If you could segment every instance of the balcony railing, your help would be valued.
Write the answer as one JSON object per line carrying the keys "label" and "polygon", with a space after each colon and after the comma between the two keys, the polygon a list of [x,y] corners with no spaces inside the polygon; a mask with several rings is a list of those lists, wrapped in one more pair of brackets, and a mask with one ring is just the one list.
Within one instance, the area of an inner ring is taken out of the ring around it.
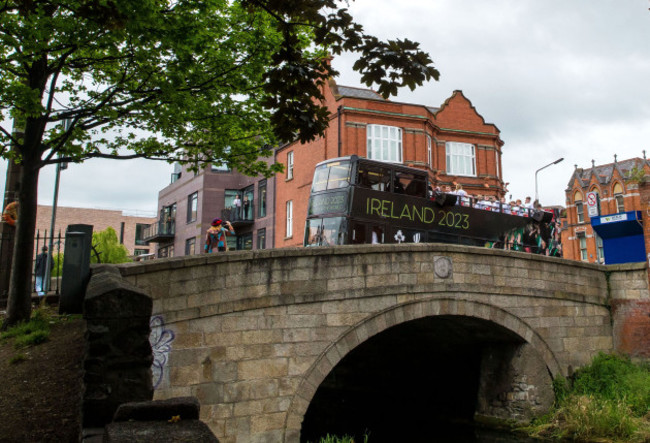
{"label": "balcony railing", "polygon": [[244,213],[243,208],[238,211],[234,208],[226,208],[221,211],[221,218],[225,221],[230,221],[234,227],[239,226],[250,225],[254,223],[253,211],[252,208],[248,211],[248,215]]}
{"label": "balcony railing", "polygon": [[175,234],[175,220],[166,220],[164,221],[160,220],[156,223],[151,224],[143,228],[143,241],[148,242],[161,242],[169,240],[174,238]]}

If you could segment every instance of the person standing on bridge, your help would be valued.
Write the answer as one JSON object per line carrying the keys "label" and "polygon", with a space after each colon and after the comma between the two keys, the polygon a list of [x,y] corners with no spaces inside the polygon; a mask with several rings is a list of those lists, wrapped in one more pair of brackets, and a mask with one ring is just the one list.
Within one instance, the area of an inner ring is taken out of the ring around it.
{"label": "person standing on bridge", "polygon": [[205,244],[204,247],[204,252],[208,253],[212,253],[215,247],[219,252],[223,252],[227,251],[227,242],[226,235],[235,235],[235,232],[230,222],[226,221],[228,229],[222,226],[222,221],[219,217],[212,221],[211,226],[207,231]]}

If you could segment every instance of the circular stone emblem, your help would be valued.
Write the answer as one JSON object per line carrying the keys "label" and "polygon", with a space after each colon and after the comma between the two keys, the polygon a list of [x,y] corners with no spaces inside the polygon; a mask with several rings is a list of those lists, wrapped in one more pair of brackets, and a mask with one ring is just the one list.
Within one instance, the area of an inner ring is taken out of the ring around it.
{"label": "circular stone emblem", "polygon": [[448,257],[436,257],[434,260],[434,269],[435,275],[439,278],[449,278],[452,273],[452,260]]}

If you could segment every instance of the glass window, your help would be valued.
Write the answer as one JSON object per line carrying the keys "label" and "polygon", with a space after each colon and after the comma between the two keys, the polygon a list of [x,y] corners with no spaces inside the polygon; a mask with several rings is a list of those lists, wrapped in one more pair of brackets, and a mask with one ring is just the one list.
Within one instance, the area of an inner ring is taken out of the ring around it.
{"label": "glass window", "polygon": [[159,234],[175,234],[175,223],[176,207],[176,203],[166,206],[161,209],[161,213],[159,229]]}
{"label": "glass window", "polygon": [[187,239],[185,243],[185,255],[187,256],[195,254],[195,249],[196,239],[197,238],[194,237]]}
{"label": "glass window", "polygon": [[286,236],[287,238],[292,237],[293,232],[293,202],[290,200],[286,202]]}
{"label": "glass window", "polygon": [[242,219],[245,220],[249,220],[249,221],[254,219],[254,186],[249,186],[242,191]]}
{"label": "glass window", "polygon": [[137,247],[134,251],[134,255],[136,256],[145,255],[149,253],[149,249],[138,249]]}
{"label": "glass window", "polygon": [[266,216],[267,183],[266,179],[259,182],[258,189],[258,200],[259,204],[258,211],[258,218],[262,218]]}
{"label": "glass window", "polygon": [[174,245],[167,245],[169,246],[165,246],[158,249],[158,257],[160,258],[173,257],[174,255]]}
{"label": "glass window", "polygon": [[391,179],[391,169],[380,167],[372,165],[368,165],[360,162],[359,164],[357,182],[359,186],[379,191],[389,191]]}
{"label": "glass window", "polygon": [[345,244],[347,236],[347,224],[344,217],[330,217],[332,218],[314,219],[307,220],[305,232],[305,239],[304,244],[307,246],[326,246],[341,245]]}
{"label": "glass window", "polygon": [[584,232],[580,232],[576,234],[579,241],[580,254],[581,258],[582,261],[586,261],[588,260],[587,253],[587,246],[586,235]]}
{"label": "glass window", "polygon": [[143,241],[144,235],[144,230],[150,225],[146,224],[136,223],[135,228],[135,245],[148,245],[148,242]]}
{"label": "glass window", "polygon": [[252,250],[252,233],[248,233],[237,236],[237,250]]}
{"label": "glass window", "polygon": [[613,188],[613,192],[615,196],[616,204],[616,212],[619,213],[625,212],[624,201],[624,194],[623,196],[624,191],[623,188],[620,183],[616,183]]}
{"label": "glass window", "polygon": [[335,162],[322,165],[316,168],[312,185],[312,192],[317,192],[327,190],[342,188],[349,186],[351,163],[349,162]]}
{"label": "glass window", "polygon": [[407,172],[399,171],[395,171],[394,192],[397,193],[426,198],[426,181],[425,177]]}
{"label": "glass window", "polygon": [[619,213],[625,212],[624,202],[624,198],[622,194],[617,194],[615,197],[616,201],[617,209],[616,207],[617,213]]}
{"label": "glass window", "polygon": [[241,207],[241,191],[237,190],[229,189],[224,190],[224,208],[227,209],[230,214],[230,217],[224,214],[227,219],[234,221],[240,219]]}
{"label": "glass window", "polygon": [[371,159],[398,163],[402,163],[402,132],[401,128],[391,126],[379,125],[367,125],[367,157]]}
{"label": "glass window", "polygon": [[198,204],[198,191],[188,196],[187,215],[187,223],[193,222],[197,220]]}
{"label": "glass window", "polygon": [[596,239],[597,257],[598,263],[604,264],[605,261],[604,256],[604,248],[602,239],[598,234],[594,232],[594,235]]}
{"label": "glass window", "polygon": [[474,145],[466,143],[452,142],[446,142],[446,158],[447,174],[453,175],[476,176],[475,150]]}
{"label": "glass window", "polygon": [[257,249],[266,249],[266,230],[267,229],[263,228],[257,231]]}
{"label": "glass window", "polygon": [[430,168],[433,168],[432,159],[432,140],[431,136],[427,135],[426,137],[427,145],[427,163]]}
{"label": "glass window", "polygon": [[287,177],[286,175],[287,180],[289,180],[293,178],[294,157],[294,153],[295,152],[291,151],[287,153]]}
{"label": "glass window", "polygon": [[582,201],[578,201],[575,203],[577,215],[577,219],[578,223],[583,223],[584,221],[584,207]]}

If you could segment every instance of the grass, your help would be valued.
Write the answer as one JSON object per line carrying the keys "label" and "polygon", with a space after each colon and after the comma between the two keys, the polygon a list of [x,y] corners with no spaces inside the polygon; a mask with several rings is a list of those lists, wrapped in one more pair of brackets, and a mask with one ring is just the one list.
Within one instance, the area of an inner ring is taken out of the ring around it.
{"label": "grass", "polygon": [[538,437],[587,441],[632,442],[636,441],[643,442],[650,441],[650,367],[646,365],[635,365],[628,358],[600,353],[595,357],[591,364],[577,371],[570,380],[559,378],[553,381],[556,394],[556,405],[547,415],[536,420],[526,430],[530,435]]}
{"label": "grass", "polygon": [[60,316],[55,313],[53,308],[44,305],[33,311],[29,322],[23,322],[15,326],[0,334],[0,339],[8,339],[13,338],[15,348],[19,349],[40,344],[48,341],[50,334],[50,326],[55,323],[67,321],[72,316]]}

